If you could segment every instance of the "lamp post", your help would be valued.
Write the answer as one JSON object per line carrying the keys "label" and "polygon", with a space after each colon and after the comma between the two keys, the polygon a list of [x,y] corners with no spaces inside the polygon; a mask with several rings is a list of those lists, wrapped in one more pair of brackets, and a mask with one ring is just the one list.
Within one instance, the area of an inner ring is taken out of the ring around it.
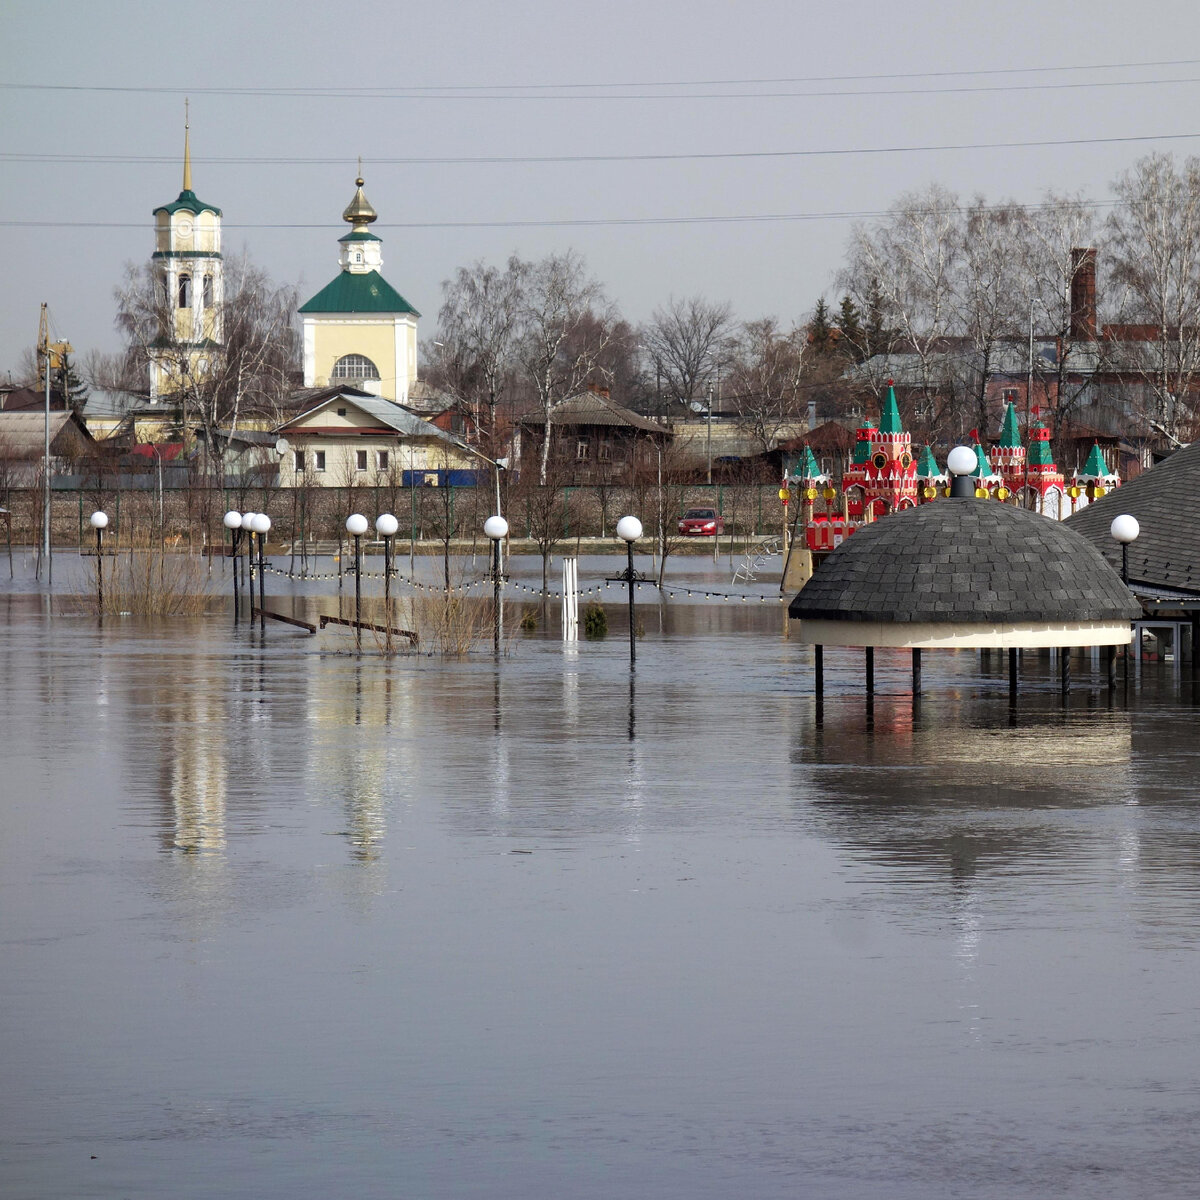
{"label": "lamp post", "polygon": [[398,519],[388,512],[377,516],[375,523],[376,532],[384,539],[384,589],[385,611],[385,639],[386,649],[390,653],[392,649],[392,637],[390,595],[390,578],[392,571],[393,539],[398,530]]}
{"label": "lamp post", "polygon": [[266,625],[265,604],[265,552],[266,536],[271,527],[271,519],[265,514],[255,514],[252,529],[258,536],[259,608],[261,629],[265,632]]}
{"label": "lamp post", "polygon": [[361,537],[368,529],[368,522],[366,517],[360,514],[353,514],[345,521],[345,528],[352,536],[354,540],[355,586],[355,633],[356,651],[361,651]]}
{"label": "lamp post", "polygon": [[498,513],[487,518],[484,524],[485,535],[493,541],[492,567],[494,598],[494,654],[499,657],[502,626],[501,596],[502,576],[500,558],[500,543],[508,535],[509,527],[507,520]]}
{"label": "lamp post", "polygon": [[627,550],[627,569],[630,649],[631,669],[634,665],[636,660],[636,641],[634,591],[636,577],[633,562],[633,543],[642,536],[643,528],[641,521],[632,515],[626,515],[619,520],[616,527],[617,536],[626,542]]}
{"label": "lamp post", "polygon": [[947,470],[952,476],[950,492],[950,498],[975,498],[975,487],[970,478],[970,473],[976,469],[978,461],[975,451],[968,446],[960,445],[950,450],[947,459]]}
{"label": "lamp post", "polygon": [[246,552],[247,572],[243,580],[249,583],[249,598],[253,609],[253,582],[254,576],[253,553],[254,549],[253,544],[254,537],[253,528],[253,520],[256,514],[252,512],[243,512],[242,517],[242,529],[246,531]]}
{"label": "lamp post", "polygon": [[1122,562],[1121,573],[1122,582],[1128,586],[1128,546],[1140,535],[1140,525],[1136,518],[1128,514],[1117,515],[1112,522],[1110,528],[1110,536],[1121,545]]}
{"label": "lamp post", "polygon": [[230,532],[231,542],[230,557],[232,561],[233,575],[234,616],[235,624],[239,621],[240,606],[239,583],[238,575],[239,565],[239,546],[242,524],[242,513],[230,510],[224,515],[223,524]]}
{"label": "lamp post", "polygon": [[103,583],[102,546],[103,532],[110,520],[104,511],[96,511],[91,514],[90,523],[96,534],[97,585],[98,613],[102,619],[103,611]]}

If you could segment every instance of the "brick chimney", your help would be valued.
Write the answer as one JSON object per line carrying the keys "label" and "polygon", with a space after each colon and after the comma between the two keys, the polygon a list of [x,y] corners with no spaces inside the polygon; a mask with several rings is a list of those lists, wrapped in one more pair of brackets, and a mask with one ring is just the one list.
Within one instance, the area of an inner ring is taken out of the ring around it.
{"label": "brick chimney", "polygon": [[1096,340],[1097,332],[1096,287],[1096,250],[1092,248],[1072,248],[1071,253],[1070,313],[1070,335],[1073,340]]}

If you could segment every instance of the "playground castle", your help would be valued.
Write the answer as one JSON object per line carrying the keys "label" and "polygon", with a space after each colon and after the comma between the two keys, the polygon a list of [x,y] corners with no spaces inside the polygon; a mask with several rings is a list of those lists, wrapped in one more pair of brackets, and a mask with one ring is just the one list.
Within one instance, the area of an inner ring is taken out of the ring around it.
{"label": "playground castle", "polygon": [[[816,556],[831,551],[858,528],[890,513],[949,496],[949,476],[939,468],[929,445],[915,455],[910,433],[903,428],[893,385],[889,381],[878,426],[868,419],[858,428],[852,459],[843,469],[840,492],[807,445],[787,481],[799,500],[795,533],[803,529],[806,546]],[[1015,406],[1010,400],[1004,414],[1000,438],[990,459],[977,430],[970,431],[977,462],[974,475],[977,497],[1031,509],[1053,520],[1063,519],[1121,483],[1119,476],[1106,465],[1098,443],[1094,446],[1084,466],[1068,480],[1053,461],[1050,430],[1037,421],[1028,430],[1028,445],[1022,444]]]}

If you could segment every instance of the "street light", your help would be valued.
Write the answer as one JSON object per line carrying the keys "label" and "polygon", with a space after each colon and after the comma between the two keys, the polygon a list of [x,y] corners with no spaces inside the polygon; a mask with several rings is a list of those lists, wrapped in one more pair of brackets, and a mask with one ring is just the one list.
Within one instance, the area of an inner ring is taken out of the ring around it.
{"label": "street light", "polygon": [[1110,535],[1121,545],[1122,561],[1121,575],[1123,583],[1128,587],[1128,546],[1140,535],[1140,525],[1136,518],[1128,514],[1117,515],[1112,522],[1110,528]]}
{"label": "street light", "polygon": [[248,579],[250,586],[250,592],[251,610],[253,607],[254,552],[253,542],[254,540],[253,521],[256,514],[252,512],[243,512],[242,517],[242,529],[246,531],[247,544],[246,549],[247,555]]}
{"label": "street light", "polygon": [[384,588],[385,610],[385,639],[386,649],[390,653],[392,649],[392,635],[390,593],[390,577],[392,572],[393,538],[398,530],[398,519],[390,513],[383,513],[376,518],[375,527],[378,534],[384,539]]}
{"label": "street light", "polygon": [[978,459],[974,449],[961,444],[950,450],[947,459],[947,470],[952,476],[950,492],[950,498],[975,498],[975,487],[970,478],[970,473],[975,470],[978,464]]}
{"label": "street light", "polygon": [[628,585],[629,628],[631,669],[635,663],[636,657],[636,644],[634,590],[636,577],[633,562],[633,543],[643,535],[643,527],[641,521],[632,515],[627,515],[619,519],[616,528],[617,536],[625,541],[627,546],[627,564],[626,577]]}
{"label": "street light", "polygon": [[368,522],[366,517],[360,514],[353,514],[345,521],[345,528],[354,538],[355,582],[355,631],[356,651],[361,651],[361,537],[368,529]]}
{"label": "street light", "polygon": [[239,582],[238,578],[239,556],[239,545],[243,520],[240,512],[230,510],[224,515],[223,524],[230,531],[231,543],[230,556],[232,560],[233,572],[233,588],[235,625],[238,621],[240,609]]}
{"label": "street light", "polygon": [[265,633],[265,563],[264,558],[265,552],[266,536],[271,527],[271,519],[265,514],[260,513],[254,515],[252,527],[254,532],[258,535],[258,560],[260,624]]}
{"label": "street light", "polygon": [[102,547],[103,531],[109,523],[109,519],[106,513],[102,511],[96,511],[91,514],[90,523],[96,534],[96,555],[98,612],[101,618],[103,614],[103,582]]}
{"label": "street light", "polygon": [[498,658],[500,650],[502,618],[501,613],[501,592],[502,576],[500,562],[500,543],[509,533],[509,524],[502,515],[494,514],[486,519],[484,526],[485,535],[492,540],[493,546],[492,569],[494,592],[494,653]]}

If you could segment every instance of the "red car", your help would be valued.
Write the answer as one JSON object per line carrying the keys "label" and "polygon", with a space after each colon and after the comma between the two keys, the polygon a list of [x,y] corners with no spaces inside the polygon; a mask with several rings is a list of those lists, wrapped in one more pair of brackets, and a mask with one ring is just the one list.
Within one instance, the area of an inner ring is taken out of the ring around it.
{"label": "red car", "polygon": [[686,511],[678,523],[678,533],[687,536],[714,536],[724,533],[724,519],[715,508],[705,507],[701,508],[692,508]]}

